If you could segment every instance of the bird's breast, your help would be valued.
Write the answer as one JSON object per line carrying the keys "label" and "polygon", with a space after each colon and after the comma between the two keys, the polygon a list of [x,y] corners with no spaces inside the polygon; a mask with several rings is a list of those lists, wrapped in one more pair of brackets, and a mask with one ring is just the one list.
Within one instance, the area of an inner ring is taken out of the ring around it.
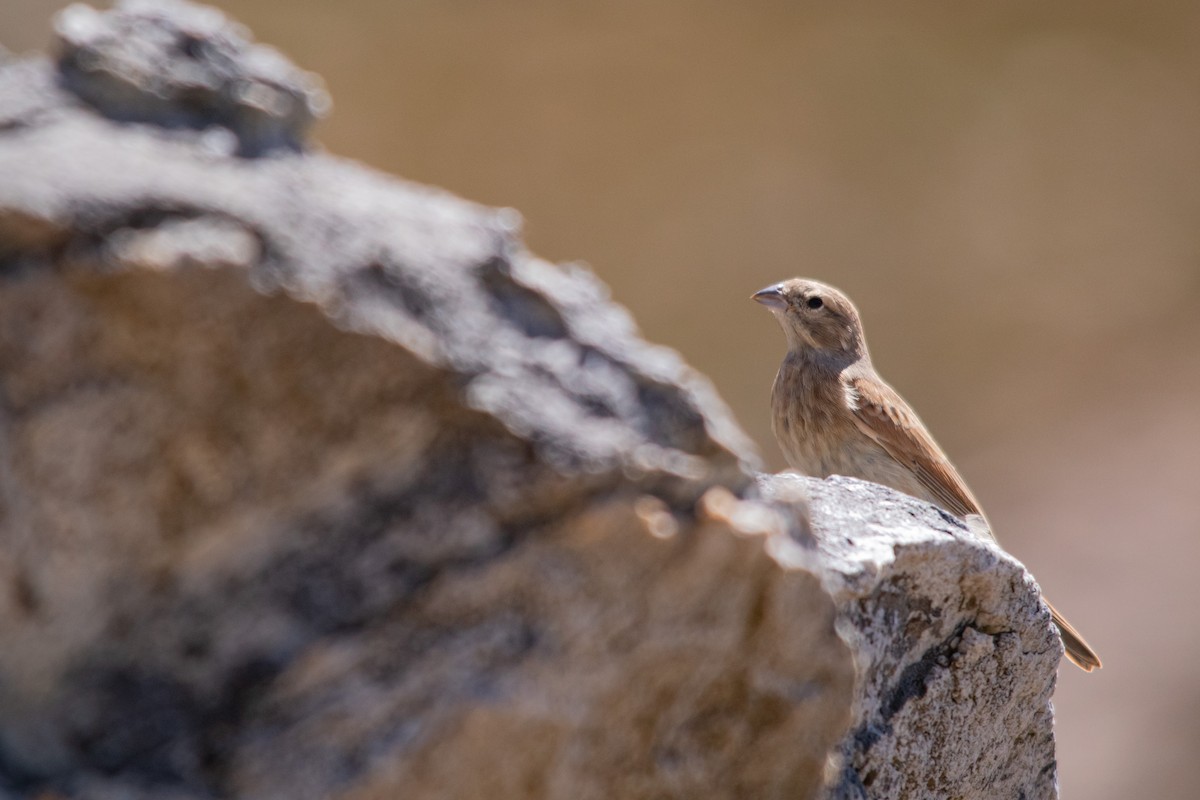
{"label": "bird's breast", "polygon": [[822,477],[832,474],[846,448],[858,435],[840,378],[836,375],[823,375],[790,358],[785,360],[778,373],[772,391],[772,421],[774,433],[790,466],[807,474]]}
{"label": "bird's breast", "polygon": [[854,477],[886,485],[911,495],[928,499],[928,493],[911,470],[898,462],[859,427],[844,383],[838,374],[827,374],[789,359],[784,361],[776,378],[772,393],[772,419],[774,432],[787,461],[793,469],[815,477],[838,475]]}

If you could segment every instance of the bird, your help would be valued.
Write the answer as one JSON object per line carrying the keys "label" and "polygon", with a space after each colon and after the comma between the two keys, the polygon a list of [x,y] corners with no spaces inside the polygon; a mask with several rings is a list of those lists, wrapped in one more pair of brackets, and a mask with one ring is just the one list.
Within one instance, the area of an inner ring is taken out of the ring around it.
{"label": "bird", "polygon": [[[869,353],[858,310],[844,292],[826,284],[798,277],[766,287],[751,297],[769,309],[782,327],[788,348],[772,387],[772,429],[788,463],[795,470],[816,477],[842,475],[878,483],[932,503],[961,519],[973,514],[986,518],[975,496],[909,404],[876,372]],[[1067,657],[1086,672],[1101,668],[1101,660],[1079,632],[1043,597],[1061,636]]]}

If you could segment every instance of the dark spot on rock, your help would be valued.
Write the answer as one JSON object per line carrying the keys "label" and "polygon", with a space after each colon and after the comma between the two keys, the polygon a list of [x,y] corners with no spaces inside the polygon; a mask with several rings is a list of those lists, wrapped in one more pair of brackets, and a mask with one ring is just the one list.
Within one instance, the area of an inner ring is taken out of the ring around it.
{"label": "dark spot on rock", "polygon": [[182,34],[179,39],[179,52],[190,59],[200,59],[205,57],[205,49],[203,40],[191,34]]}
{"label": "dark spot on rock", "polygon": [[25,570],[19,570],[16,574],[12,585],[13,599],[16,606],[24,613],[31,616],[36,614],[41,606],[37,591]]}
{"label": "dark spot on rock", "polygon": [[578,398],[581,405],[593,416],[605,418],[615,418],[617,415],[615,411],[604,398],[597,397],[593,395],[585,395]]}
{"label": "dark spot on rock", "polygon": [[136,776],[150,783],[202,782],[199,740],[203,724],[201,704],[189,688],[173,677],[134,666],[83,669],[76,701],[70,704],[68,726],[82,763],[104,774]]}
{"label": "dark spot on rock", "polygon": [[180,645],[180,652],[186,659],[193,660],[202,660],[208,656],[211,650],[211,643],[208,637],[205,633],[198,631],[191,631]]}
{"label": "dark spot on rock", "polygon": [[952,635],[925,652],[919,660],[907,666],[890,692],[884,696],[881,706],[881,717],[888,722],[911,700],[923,697],[927,691],[929,678],[935,670],[941,667],[944,660],[948,664],[949,655],[953,652],[952,640],[961,635],[967,624],[963,623]]}
{"label": "dark spot on rock", "polygon": [[248,710],[257,698],[264,694],[270,684],[282,669],[278,660],[263,656],[251,656],[232,669],[227,676],[221,694],[221,699],[213,714],[214,721],[225,723],[235,723],[245,718]]}
{"label": "dark spot on rock", "polygon": [[485,288],[488,292],[489,303],[496,314],[514,325],[528,336],[538,338],[564,338],[567,334],[567,327],[560,312],[548,299],[535,291],[517,282],[512,275],[506,262],[495,257],[480,268],[480,277]]}
{"label": "dark spot on rock", "polygon": [[397,270],[378,263],[374,263],[357,273],[357,277],[371,289],[383,292],[396,299],[408,313],[419,321],[423,321],[431,314],[434,304],[429,296]]}
{"label": "dark spot on rock", "polygon": [[638,400],[647,418],[645,432],[660,444],[692,454],[698,454],[708,440],[703,417],[697,409],[690,405],[677,386],[646,381],[639,384],[637,392]]}

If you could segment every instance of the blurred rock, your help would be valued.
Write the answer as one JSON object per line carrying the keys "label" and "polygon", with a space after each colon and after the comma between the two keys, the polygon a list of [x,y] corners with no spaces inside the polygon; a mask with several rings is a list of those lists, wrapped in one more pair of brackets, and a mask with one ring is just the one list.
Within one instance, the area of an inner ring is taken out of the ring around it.
{"label": "blurred rock", "polygon": [[[809,797],[998,796],[1053,797],[1055,780],[1049,699],[1059,650],[1024,570],[931,507],[865,483],[776,477],[755,485],[753,450],[709,385],[669,351],[642,343],[629,317],[586,270],[543,263],[522,249],[515,212],[482,208],[300,147],[314,105],[296,70],[274,55],[266,74],[243,33],[214,12],[183,4],[129,4],[102,15],[76,6],[60,19],[59,61],[0,64],[0,732],[0,792],[16,797]],[[286,97],[269,123],[229,98],[266,80]]]}
{"label": "blurred rock", "polygon": [[248,31],[231,22],[217,9],[171,0],[125,0],[105,14],[83,4],[72,5],[58,16],[55,28],[59,39],[59,75],[64,86],[111,119],[149,123],[164,127],[202,129],[220,125],[235,135],[243,155],[259,155],[278,147],[300,149],[309,125],[329,107],[328,97],[316,77],[302,72],[272,48],[250,42]]}

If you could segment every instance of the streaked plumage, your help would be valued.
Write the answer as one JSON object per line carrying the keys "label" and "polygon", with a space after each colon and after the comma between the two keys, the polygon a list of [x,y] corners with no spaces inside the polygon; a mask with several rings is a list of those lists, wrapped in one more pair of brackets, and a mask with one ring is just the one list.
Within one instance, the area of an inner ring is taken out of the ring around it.
{"label": "streaked plumage", "polygon": [[[984,515],[973,494],[907,402],[873,370],[858,312],[849,299],[837,289],[815,281],[797,278],[762,290],[752,297],[770,308],[783,328],[789,348],[772,387],[772,428],[789,464],[800,472],[819,477],[839,474],[876,482],[930,502],[957,516]],[[1087,672],[1102,666],[1099,658],[1075,629],[1047,602],[1054,621],[1061,633],[1068,658]]]}

